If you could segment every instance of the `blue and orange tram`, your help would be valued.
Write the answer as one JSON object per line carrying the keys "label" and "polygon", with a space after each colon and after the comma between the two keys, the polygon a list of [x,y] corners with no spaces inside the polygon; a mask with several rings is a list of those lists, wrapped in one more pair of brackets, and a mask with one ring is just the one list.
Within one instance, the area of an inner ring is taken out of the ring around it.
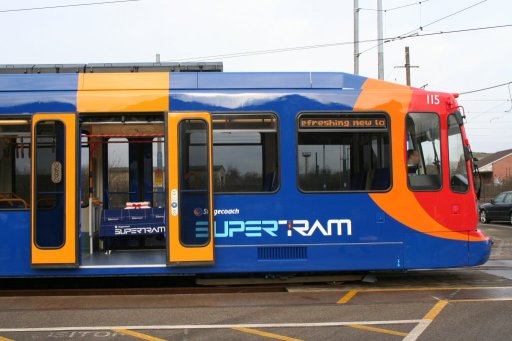
{"label": "blue and orange tram", "polygon": [[156,65],[8,66],[0,67],[0,277],[244,273],[324,272],[364,270],[397,270],[472,266],[484,263],[490,255],[491,241],[479,230],[472,157],[455,94],[428,91],[344,73],[226,73],[213,64],[160,64]]}

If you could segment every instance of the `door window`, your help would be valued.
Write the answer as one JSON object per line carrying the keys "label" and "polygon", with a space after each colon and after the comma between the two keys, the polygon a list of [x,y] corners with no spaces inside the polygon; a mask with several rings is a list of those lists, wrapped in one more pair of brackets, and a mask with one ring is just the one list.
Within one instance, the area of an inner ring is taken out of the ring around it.
{"label": "door window", "polygon": [[207,244],[210,238],[209,215],[208,209],[209,207],[209,150],[208,127],[207,123],[203,120],[191,119],[186,119],[179,123],[179,192],[180,240],[183,245],[188,246],[202,246]]}
{"label": "door window", "polygon": [[38,247],[43,248],[58,248],[63,245],[65,237],[65,191],[64,193],[66,172],[65,167],[65,127],[63,123],[59,121],[48,121],[39,121],[35,127],[35,201],[36,205],[35,226],[35,242]]}

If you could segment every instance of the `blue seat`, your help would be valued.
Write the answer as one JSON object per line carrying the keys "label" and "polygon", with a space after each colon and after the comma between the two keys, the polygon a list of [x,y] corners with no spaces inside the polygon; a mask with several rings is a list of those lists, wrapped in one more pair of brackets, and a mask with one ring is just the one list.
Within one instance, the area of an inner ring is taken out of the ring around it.
{"label": "blue seat", "polygon": [[357,172],[351,173],[351,178],[350,189],[353,190],[364,190],[365,188],[367,172],[365,171],[360,171],[362,172]]}
{"label": "blue seat", "polygon": [[385,190],[389,188],[390,186],[390,172],[389,168],[379,168],[374,171],[374,172],[371,184],[371,190]]}
{"label": "blue seat", "polygon": [[104,209],[102,212],[102,217],[100,227],[100,237],[112,237],[120,235],[144,235],[165,234],[165,230],[161,227],[165,226],[165,208],[150,208],[148,209]]}

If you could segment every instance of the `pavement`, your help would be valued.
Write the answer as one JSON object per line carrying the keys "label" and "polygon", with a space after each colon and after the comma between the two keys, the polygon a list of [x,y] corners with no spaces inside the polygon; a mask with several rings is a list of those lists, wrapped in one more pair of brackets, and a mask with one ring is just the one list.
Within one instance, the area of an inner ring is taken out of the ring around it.
{"label": "pavement", "polygon": [[471,268],[372,273],[373,281],[289,286],[286,292],[142,295],[128,295],[0,297],[0,341],[73,339],[86,340],[260,340],[268,339],[281,340],[467,340],[510,340],[512,333],[512,226],[504,224],[484,224],[481,229],[495,240],[490,260],[484,265]]}

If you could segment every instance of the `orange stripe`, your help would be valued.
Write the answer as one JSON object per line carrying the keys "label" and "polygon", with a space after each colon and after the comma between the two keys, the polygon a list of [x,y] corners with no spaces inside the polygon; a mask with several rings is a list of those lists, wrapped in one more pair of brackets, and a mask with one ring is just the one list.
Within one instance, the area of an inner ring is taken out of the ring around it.
{"label": "orange stripe", "polygon": [[85,73],[79,75],[79,79],[77,101],[77,112],[160,112],[169,110],[169,73],[152,72],[154,73]]}

